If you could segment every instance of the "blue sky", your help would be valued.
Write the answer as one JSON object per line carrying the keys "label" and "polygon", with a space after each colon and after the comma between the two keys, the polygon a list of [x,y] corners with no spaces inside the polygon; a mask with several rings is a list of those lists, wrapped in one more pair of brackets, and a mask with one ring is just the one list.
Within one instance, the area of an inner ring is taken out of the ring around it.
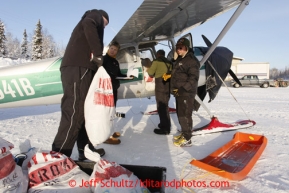
{"label": "blue sky", "polygon": [[[110,23],[105,29],[104,43],[108,44],[142,2],[142,0],[76,0],[70,1],[66,0],[56,1],[57,0],[46,1],[28,0],[30,1],[17,0],[1,1],[0,12],[0,19],[5,25],[7,32],[10,32],[21,41],[23,36],[24,28],[31,36],[39,19],[40,19],[43,29],[47,29],[57,43],[65,47],[70,37],[71,32],[85,11],[91,9],[102,9],[107,11],[110,17]],[[279,69],[283,69],[289,66],[289,27],[288,23],[289,15],[289,0],[276,0],[272,1],[266,0],[251,0],[250,5],[246,8],[219,45],[227,47],[233,51],[235,56],[243,58],[245,63],[256,62],[269,62],[271,68],[275,67]],[[234,9],[228,12],[217,17],[190,31],[193,35],[194,45],[201,46],[205,46],[201,37],[202,34],[206,35],[213,42],[233,13]]]}

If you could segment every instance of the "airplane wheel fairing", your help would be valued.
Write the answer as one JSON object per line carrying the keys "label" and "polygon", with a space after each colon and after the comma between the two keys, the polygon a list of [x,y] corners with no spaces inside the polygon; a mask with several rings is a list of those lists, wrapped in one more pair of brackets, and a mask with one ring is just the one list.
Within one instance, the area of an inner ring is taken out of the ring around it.
{"label": "airplane wheel fairing", "polygon": [[269,84],[268,83],[264,83],[262,86],[262,88],[268,88],[269,86]]}
{"label": "airplane wheel fairing", "polygon": [[234,85],[235,88],[239,88],[241,86],[237,83],[235,84]]}

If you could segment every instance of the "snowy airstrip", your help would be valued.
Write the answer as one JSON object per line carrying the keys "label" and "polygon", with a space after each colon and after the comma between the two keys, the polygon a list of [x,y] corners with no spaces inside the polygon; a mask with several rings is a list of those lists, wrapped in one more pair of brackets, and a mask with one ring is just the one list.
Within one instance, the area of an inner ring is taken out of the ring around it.
{"label": "snowy airstrip", "polygon": [[[248,129],[237,130],[240,132],[251,133],[265,136],[268,140],[267,146],[258,161],[245,179],[241,181],[232,181],[187,164],[193,159],[202,159],[231,140],[237,131],[233,131],[195,136],[193,138],[193,146],[184,148],[175,147],[172,142],[172,138],[180,127],[177,118],[176,114],[171,114],[172,128],[171,135],[165,136],[160,136],[153,133],[153,129],[157,127],[159,120],[158,115],[143,115],[142,112],[156,110],[155,98],[146,98],[124,99],[118,101],[116,111],[125,113],[125,118],[115,118],[114,123],[115,130],[121,132],[121,145],[102,144],[98,146],[104,148],[106,152],[105,159],[122,164],[153,166],[158,166],[167,168],[166,181],[195,180],[196,184],[206,183],[208,187],[193,187],[186,189],[171,187],[166,187],[166,192],[170,193],[193,192],[203,192],[254,193],[289,192],[289,172],[288,165],[289,155],[288,151],[289,147],[289,88],[269,88],[265,89],[257,87],[235,88],[230,87],[228,92],[227,87],[222,87],[214,101],[209,104],[207,97],[204,102],[215,116],[222,122],[229,123],[246,119],[254,120],[256,125]],[[57,131],[60,119],[60,104],[55,105],[24,107],[5,109],[0,109],[0,136],[14,144],[13,154],[19,153],[19,144],[27,139],[31,140],[31,146],[50,151],[52,142]],[[199,127],[209,122],[210,118],[208,114],[203,108],[193,114],[193,127]],[[226,187],[213,188],[209,186],[217,186],[224,182],[228,182]],[[174,97],[170,98],[170,107],[175,107]],[[78,156],[75,148],[71,157],[76,160]],[[6,59],[5,66],[10,64]],[[4,66],[3,58],[0,66]],[[236,99],[232,97],[231,92]]]}

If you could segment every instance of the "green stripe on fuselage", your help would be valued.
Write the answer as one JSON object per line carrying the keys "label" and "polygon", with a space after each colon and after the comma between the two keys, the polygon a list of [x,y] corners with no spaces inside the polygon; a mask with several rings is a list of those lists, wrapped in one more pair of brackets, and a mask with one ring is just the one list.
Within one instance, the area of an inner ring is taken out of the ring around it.
{"label": "green stripe on fuselage", "polygon": [[[60,69],[61,59],[51,64],[47,69],[42,72],[32,73],[28,74],[16,75],[8,76],[1,78],[0,85],[0,104],[25,100],[56,95],[63,93],[62,84],[60,76]],[[138,81],[143,79],[143,75],[141,67],[139,67],[139,77],[129,80],[121,80],[120,83],[126,83]],[[126,75],[127,69],[123,69],[125,70],[121,70],[122,73]]]}
{"label": "green stripe on fuselage", "polygon": [[13,102],[42,97],[50,96],[63,93],[61,80],[60,75],[59,67],[62,60],[58,60],[50,65],[45,71],[41,72],[26,74],[7,76],[1,78],[0,85],[0,104],[3,103]]}

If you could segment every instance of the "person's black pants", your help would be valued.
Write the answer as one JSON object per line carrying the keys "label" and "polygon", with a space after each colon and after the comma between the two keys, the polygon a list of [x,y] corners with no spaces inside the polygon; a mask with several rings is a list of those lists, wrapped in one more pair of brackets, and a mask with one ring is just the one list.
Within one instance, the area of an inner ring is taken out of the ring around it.
{"label": "person's black pants", "polygon": [[176,108],[179,124],[180,122],[181,129],[183,134],[187,141],[188,140],[192,137],[193,120],[192,119],[193,108],[195,95],[191,96],[176,96]]}
{"label": "person's black pants", "polygon": [[63,153],[70,158],[76,140],[79,152],[79,153],[83,153],[86,144],[90,143],[86,132],[84,118],[84,105],[85,99],[94,76],[95,72],[89,69],[78,67],[71,66],[67,67],[61,67],[61,77],[63,89],[63,96],[61,102],[61,118],[59,128],[52,145],[52,150]]}
{"label": "person's black pants", "polygon": [[170,132],[171,124],[169,112],[169,107],[168,105],[170,97],[170,84],[167,80],[165,83],[161,77],[155,79],[155,95],[157,107],[158,114],[159,116],[160,122],[158,126],[162,130]]}

